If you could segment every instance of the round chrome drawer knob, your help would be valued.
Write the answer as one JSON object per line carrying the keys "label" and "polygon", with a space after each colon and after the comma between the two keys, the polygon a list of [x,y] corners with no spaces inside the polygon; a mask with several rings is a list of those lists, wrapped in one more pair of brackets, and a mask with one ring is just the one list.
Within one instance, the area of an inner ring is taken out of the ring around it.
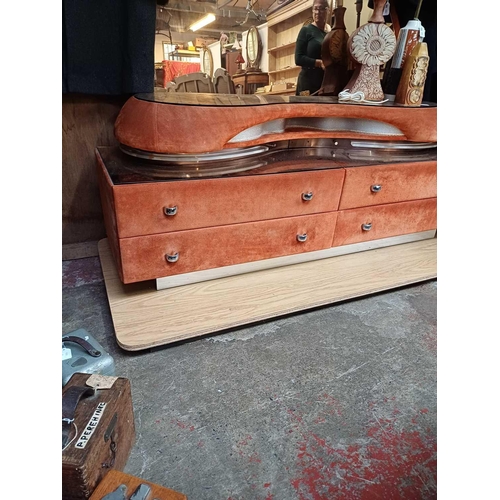
{"label": "round chrome drawer knob", "polygon": [[179,257],[179,253],[177,252],[174,254],[166,254],[166,258],[167,262],[173,263],[178,261]]}
{"label": "round chrome drawer knob", "polygon": [[382,187],[381,185],[375,184],[377,185],[372,185],[370,189],[372,190],[370,191],[376,193],[381,191]]}
{"label": "round chrome drawer knob", "polygon": [[176,215],[177,211],[177,206],[172,206],[174,207],[164,207],[164,211],[165,215],[169,216],[173,216]]}
{"label": "round chrome drawer knob", "polygon": [[305,242],[307,239],[307,234],[305,233],[303,234],[301,234],[297,235],[297,241],[303,243],[301,242]]}
{"label": "round chrome drawer knob", "polygon": [[362,224],[362,229],[363,231],[367,231],[371,230],[372,226],[372,223],[366,223]]}
{"label": "round chrome drawer knob", "polygon": [[309,193],[302,193],[302,199],[305,201],[310,201],[313,197],[313,193],[311,192],[307,192]]}

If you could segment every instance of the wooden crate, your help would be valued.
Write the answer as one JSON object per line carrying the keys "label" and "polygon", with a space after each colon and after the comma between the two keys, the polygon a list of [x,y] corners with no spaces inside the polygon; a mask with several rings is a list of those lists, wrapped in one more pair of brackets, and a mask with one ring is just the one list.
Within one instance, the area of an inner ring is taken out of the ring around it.
{"label": "wooden crate", "polygon": [[[111,469],[122,470],[125,466],[135,439],[135,428],[130,381],[122,377],[100,377],[112,386],[108,389],[97,389],[94,394],[81,398],[77,403],[69,441],[62,452],[62,500],[77,500],[88,499],[96,487]],[[94,376],[90,374],[75,373],[63,389],[63,419],[66,415],[64,409],[70,396],[86,385],[89,378]]]}

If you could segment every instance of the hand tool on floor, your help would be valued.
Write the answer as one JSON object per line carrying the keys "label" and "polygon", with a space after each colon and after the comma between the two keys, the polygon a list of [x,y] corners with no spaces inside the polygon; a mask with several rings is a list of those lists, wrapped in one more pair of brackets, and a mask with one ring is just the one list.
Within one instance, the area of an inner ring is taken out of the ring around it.
{"label": "hand tool on floor", "polygon": [[102,500],[148,500],[151,489],[149,485],[142,483],[136,489],[129,499],[126,494],[127,488],[125,484],[122,484],[119,486],[112,492],[103,497]]}
{"label": "hand tool on floor", "polygon": [[140,484],[136,490],[130,498],[130,500],[147,500],[151,491],[151,489],[149,485],[142,483],[144,484]]}
{"label": "hand tool on floor", "polygon": [[127,500],[126,496],[126,492],[127,488],[125,484],[120,484],[114,491],[107,494],[101,499],[104,500]]}

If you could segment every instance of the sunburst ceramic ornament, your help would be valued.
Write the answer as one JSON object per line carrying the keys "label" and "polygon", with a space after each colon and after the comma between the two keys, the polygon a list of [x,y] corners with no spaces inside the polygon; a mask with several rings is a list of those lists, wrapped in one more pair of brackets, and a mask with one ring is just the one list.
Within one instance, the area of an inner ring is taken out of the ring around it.
{"label": "sunburst ceramic ornament", "polygon": [[375,104],[383,102],[385,97],[380,82],[380,66],[389,60],[394,53],[396,45],[396,38],[392,30],[384,22],[370,22],[356,29],[348,39],[348,49],[353,59],[359,64],[354,75],[339,96],[339,101],[354,101]]}
{"label": "sunburst ceramic ornament", "polygon": [[379,66],[389,60],[395,51],[396,39],[391,29],[384,24],[366,24],[356,30],[352,37],[351,44],[352,55],[356,61],[364,65],[371,66]]}

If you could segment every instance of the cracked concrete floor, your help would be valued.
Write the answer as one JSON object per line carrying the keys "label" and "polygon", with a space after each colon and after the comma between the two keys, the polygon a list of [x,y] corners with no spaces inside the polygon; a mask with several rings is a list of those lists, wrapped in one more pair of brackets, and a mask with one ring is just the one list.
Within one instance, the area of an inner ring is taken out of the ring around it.
{"label": "cracked concrete floor", "polygon": [[185,494],[189,500],[241,500],[436,499],[437,463],[437,363],[436,340],[437,310],[437,280],[427,282],[164,347],[133,353],[122,350],[116,345],[99,257],[63,262],[62,334],[85,327],[114,358],[117,374],[131,380],[137,438],[124,471]]}

